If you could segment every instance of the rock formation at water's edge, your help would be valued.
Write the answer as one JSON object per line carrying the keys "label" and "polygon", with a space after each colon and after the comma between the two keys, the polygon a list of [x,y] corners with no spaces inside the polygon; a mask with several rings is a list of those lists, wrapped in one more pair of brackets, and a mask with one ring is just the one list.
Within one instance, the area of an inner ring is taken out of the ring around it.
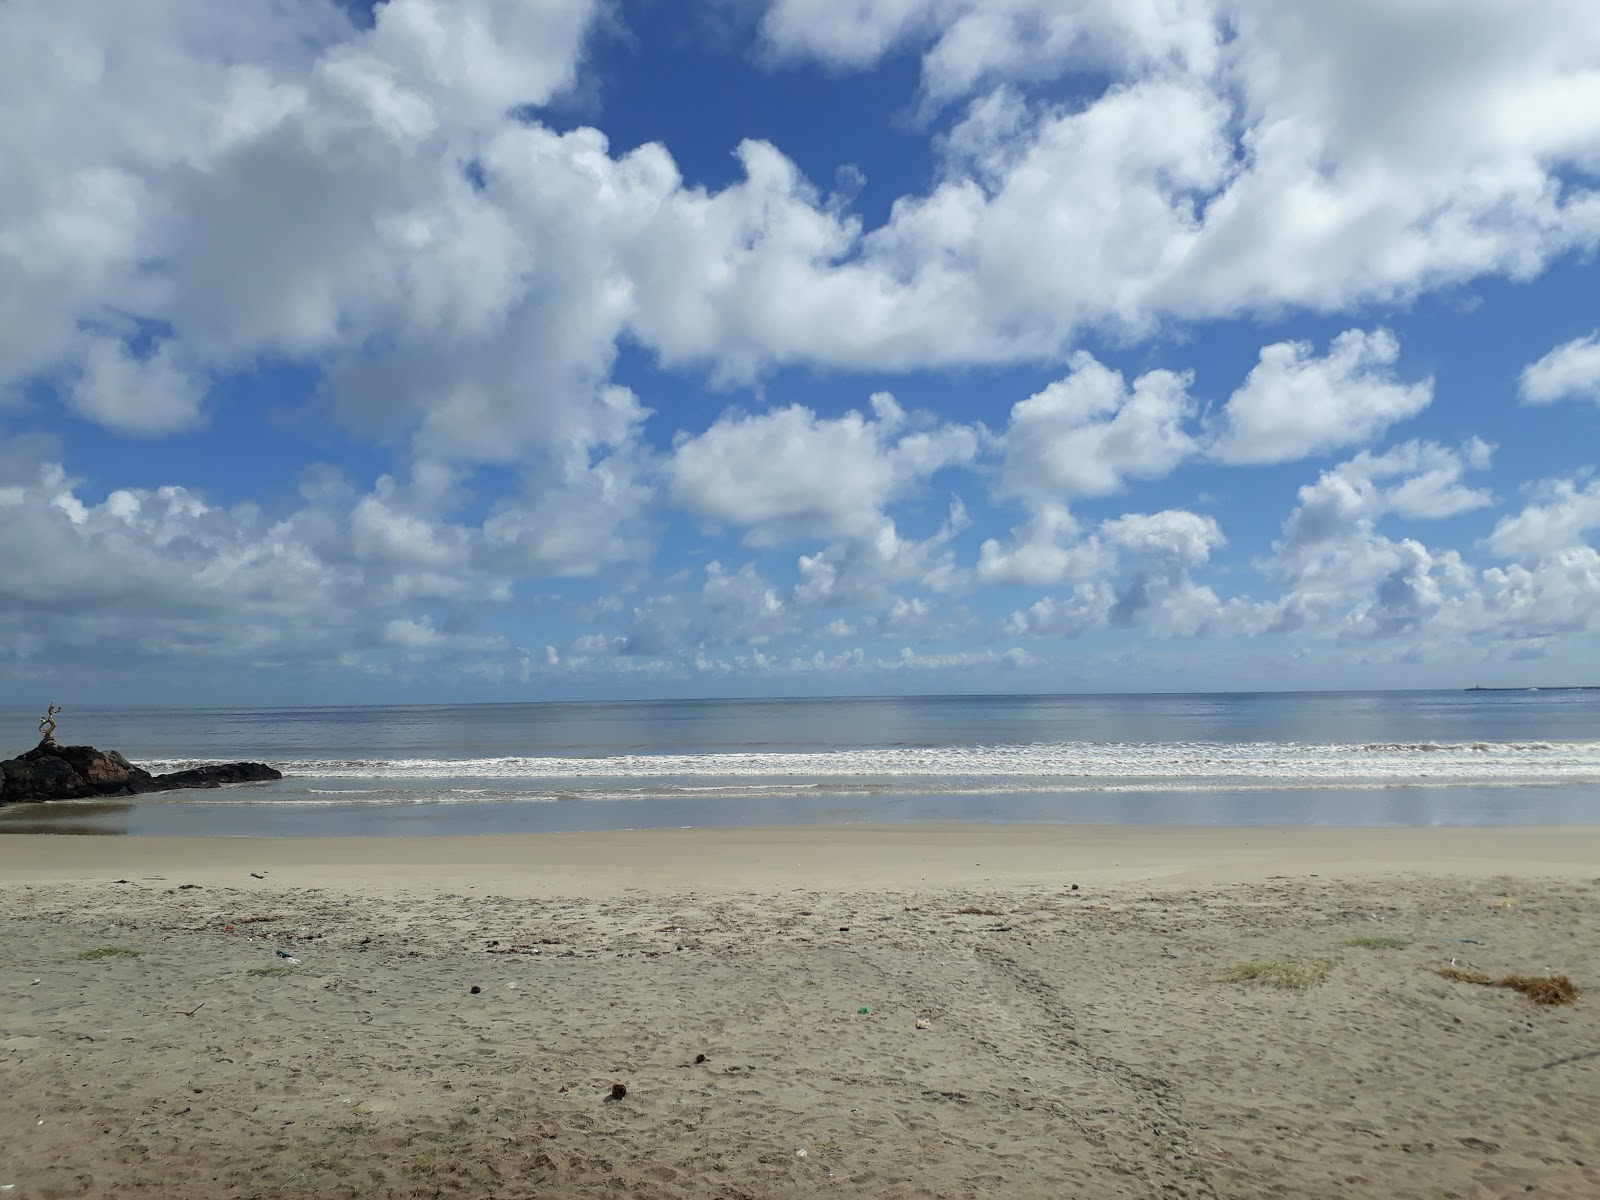
{"label": "rock formation at water's edge", "polygon": [[245,762],[210,765],[156,776],[135,765],[115,751],[102,751],[90,746],[61,746],[47,736],[38,746],[14,758],[0,761],[0,806],[15,803],[132,795],[188,788],[212,788],[235,783],[281,780],[281,772],[263,763]]}

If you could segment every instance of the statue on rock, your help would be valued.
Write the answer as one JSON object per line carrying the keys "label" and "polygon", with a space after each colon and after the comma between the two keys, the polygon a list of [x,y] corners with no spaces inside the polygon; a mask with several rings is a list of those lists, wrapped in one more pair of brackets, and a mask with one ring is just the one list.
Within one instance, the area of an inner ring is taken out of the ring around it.
{"label": "statue on rock", "polygon": [[55,741],[56,717],[63,710],[52,702],[39,720],[40,743],[31,750],[0,762],[0,807],[15,803],[29,803],[111,796],[127,796],[186,788],[214,788],[236,784],[281,780],[281,772],[266,764],[254,762],[213,763],[156,776],[129,761],[117,751],[103,751],[91,746],[61,746]]}
{"label": "statue on rock", "polygon": [[39,729],[41,736],[40,746],[54,746],[56,724],[54,717],[63,710],[51,702],[47,706],[47,712],[39,721]]}

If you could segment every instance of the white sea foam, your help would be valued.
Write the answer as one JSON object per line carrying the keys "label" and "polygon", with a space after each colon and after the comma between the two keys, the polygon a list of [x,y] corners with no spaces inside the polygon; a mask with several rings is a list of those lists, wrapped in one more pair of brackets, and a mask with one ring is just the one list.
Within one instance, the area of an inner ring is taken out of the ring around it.
{"label": "white sea foam", "polygon": [[[433,783],[432,799],[489,799],[625,798],[724,791],[746,794],[808,789],[848,792],[899,790],[985,792],[1059,790],[1319,788],[1422,786],[1502,786],[1600,783],[1600,742],[1345,743],[1081,742],[970,746],[854,748],[841,750],[472,758],[308,759],[275,762],[287,777],[317,782],[354,781],[395,785]],[[147,764],[152,771],[174,770],[199,764],[188,761]]]}

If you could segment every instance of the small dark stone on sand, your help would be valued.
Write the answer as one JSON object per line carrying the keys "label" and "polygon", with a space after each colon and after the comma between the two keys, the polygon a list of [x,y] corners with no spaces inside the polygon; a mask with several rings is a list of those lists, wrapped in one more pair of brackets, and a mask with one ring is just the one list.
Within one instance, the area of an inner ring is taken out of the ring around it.
{"label": "small dark stone on sand", "polygon": [[627,1093],[627,1089],[625,1085],[621,1083],[614,1083],[611,1088],[610,1099],[616,1101],[623,1099]]}
{"label": "small dark stone on sand", "polygon": [[696,1055],[694,1062],[697,1064],[702,1064],[707,1061],[707,1056],[702,1053]]}
{"label": "small dark stone on sand", "polygon": [[1080,886],[1076,884],[1071,884],[1071,891],[1078,891]]}
{"label": "small dark stone on sand", "polygon": [[476,995],[481,993],[481,987],[477,985],[473,985],[470,989],[470,994]]}
{"label": "small dark stone on sand", "polygon": [[848,932],[850,929],[850,927],[839,927],[838,932]]}

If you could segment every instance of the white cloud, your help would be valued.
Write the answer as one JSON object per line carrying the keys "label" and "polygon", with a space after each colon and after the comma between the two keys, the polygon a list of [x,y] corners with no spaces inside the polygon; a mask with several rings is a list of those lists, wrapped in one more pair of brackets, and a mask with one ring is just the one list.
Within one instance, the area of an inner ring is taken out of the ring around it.
{"label": "white cloud", "polygon": [[343,657],[355,670],[384,672],[428,656],[463,670],[465,657],[509,653],[507,640],[476,627],[480,618],[511,600],[508,578],[474,562],[481,532],[446,520],[460,481],[454,472],[423,466],[405,483],[384,477],[365,495],[325,475],[309,482],[305,506],[272,517],[250,504],[223,508],[180,486],[117,489],[96,503],[59,466],[46,464],[27,476],[0,476],[0,560],[14,566],[0,574],[0,645],[26,633],[50,645],[49,669],[80,680],[100,672],[145,671],[177,681],[215,664],[286,671],[301,680]]}
{"label": "white cloud", "polygon": [[1584,0],[1540,0],[1513,8],[1486,0],[1441,10],[1409,4],[1221,3],[1062,4],[1051,0],[843,4],[833,0],[784,0],[770,12],[765,34],[783,50],[859,66],[912,39],[932,39],[923,74],[924,91],[938,97],[999,82],[1002,89],[1086,67],[1112,76],[1111,89],[1067,110],[1016,101],[986,109],[993,96],[975,101],[975,125],[951,135],[961,150],[950,179],[925,198],[905,197],[865,245],[918,306],[971,291],[965,310],[993,313],[996,339],[975,345],[970,332],[930,347],[932,353],[1030,354],[1060,347],[1086,322],[1141,326],[1161,316],[1202,319],[1300,306],[1332,312],[1368,300],[1404,299],[1430,287],[1489,274],[1528,278],[1556,255],[1600,238],[1600,197],[1574,177],[1592,176],[1600,155],[1600,85],[1591,66],[1600,50],[1600,14]]}
{"label": "white cloud", "polygon": [[1557,347],[1523,370],[1520,382],[1520,392],[1523,402],[1529,404],[1549,404],[1567,398],[1589,399],[1600,403],[1600,334],[1572,340]]}
{"label": "white cloud", "polygon": [[1279,547],[1288,561],[1359,530],[1369,531],[1379,519],[1390,513],[1415,519],[1438,519],[1487,506],[1493,499],[1486,491],[1465,487],[1461,481],[1467,469],[1486,470],[1492,449],[1474,438],[1458,452],[1431,442],[1411,440],[1377,457],[1366,451],[1322,473],[1316,483],[1299,488],[1298,505],[1284,524],[1285,538]]}
{"label": "white cloud", "polygon": [[72,404],[79,412],[118,432],[132,434],[164,434],[192,427],[200,421],[199,406],[207,384],[183,368],[171,343],[163,343],[146,357],[134,357],[119,338],[96,337],[83,352],[81,372],[71,385]]}
{"label": "white cloud", "polygon": [[1072,358],[1072,373],[1013,407],[1010,426],[1005,435],[1002,486],[1008,493],[1036,503],[1104,495],[1120,490],[1129,478],[1148,479],[1166,475],[1194,450],[1195,443],[1182,427],[1192,408],[1186,390],[1188,378],[1161,369],[1138,377],[1130,390],[1121,376],[1082,351]]}
{"label": "white cloud", "polygon": [[1366,636],[1386,636],[1409,631],[1418,627],[1435,614],[1444,603],[1444,592],[1433,574],[1434,558],[1424,546],[1408,537],[1392,547],[1392,555],[1398,561],[1378,580],[1370,598],[1357,605],[1346,619],[1346,627],[1353,633]]}
{"label": "white cloud", "polygon": [[1119,626],[1143,625],[1161,636],[1192,637],[1202,632],[1222,606],[1212,590],[1194,582],[1190,573],[1208,560],[1212,551],[1227,542],[1215,519],[1176,509],[1150,514],[1131,513],[1102,523],[1102,535],[1132,560],[1126,577],[1118,584],[1114,602],[1107,615],[1109,623]]}
{"label": "white cloud", "polygon": [[[327,381],[343,415],[363,432],[414,431],[422,454],[500,461],[595,433],[615,416],[606,395],[619,337],[632,337],[670,364],[705,364],[728,380],[787,363],[886,368],[1060,357],[1089,326],[1141,333],[1162,322],[1304,306],[1327,310],[1491,272],[1525,277],[1555,254],[1600,235],[1600,202],[1562,173],[1595,165],[1600,105],[1585,104],[1600,17],[1578,0],[1543,0],[1515,11],[1480,1],[1444,17],[1375,6],[1245,4],[1225,11],[1194,0],[1045,4],[1038,0],[785,0],[768,10],[764,35],[781,51],[861,63],[922,37],[928,94],[977,98],[946,141],[945,175],[928,194],[902,196],[875,231],[816,191],[778,147],[750,140],[737,148],[744,178],[714,193],[684,182],[668,149],[650,144],[616,157],[595,129],[558,133],[505,112],[542,103],[573,82],[595,6],[583,0],[529,6],[512,0],[390,0],[365,32],[318,4],[250,10],[171,0],[135,15],[122,4],[71,7],[24,0],[8,5],[0,83],[27,118],[8,127],[8,186],[0,211],[0,356],[10,383],[82,369],[81,325],[123,311],[170,330],[174,356],[191,375],[247,366],[265,355],[338,365]],[[1114,85],[1068,110],[1028,98],[1026,84],[1106,72]],[[1289,452],[1235,439],[1236,455]]]}
{"label": "white cloud", "polygon": [[907,585],[943,594],[959,589],[964,578],[956,566],[950,544],[967,520],[964,507],[955,502],[941,527],[925,539],[907,538],[900,533],[891,519],[884,517],[862,535],[832,543],[813,554],[800,554],[796,564],[798,579],[793,593],[795,604],[814,610],[850,607],[882,612],[895,603],[895,589]]}
{"label": "white cloud", "polygon": [[[532,577],[584,577],[649,559],[652,508],[664,499],[757,545],[816,538],[787,575],[728,555],[666,597],[608,597],[636,626],[571,653],[661,671],[718,637],[750,648],[748,670],[889,669],[866,659],[769,649],[817,624],[831,636],[954,637],[973,585],[1061,588],[1013,620],[1031,634],[1130,624],[1169,637],[1269,621],[1355,636],[1581,629],[1593,610],[1595,485],[1552,482],[1475,549],[1510,562],[1482,571],[1379,522],[1450,517],[1490,503],[1465,477],[1489,451],[1414,443],[1340,463],[1302,491],[1271,566],[1285,595],[1239,608],[1195,580],[1222,541],[1216,523],[1192,513],[1129,514],[1080,530],[1070,504],[1165,477],[1197,453],[1188,375],[1155,370],[1128,381],[1076,347],[1187,333],[1186,321],[1341,312],[1492,274],[1523,279],[1600,237],[1600,11],[1585,0],[1327,5],[1307,0],[776,0],[761,29],[775,56],[861,68],[895,52],[919,53],[933,182],[896,199],[877,228],[810,181],[783,147],[752,139],[735,147],[738,178],[714,189],[684,176],[668,145],[615,151],[600,130],[541,125],[538,110],[579,79],[592,0],[389,0],[362,31],[336,5],[15,0],[0,7],[0,87],[7,183],[0,193],[0,397],[30,422],[62,405],[120,435],[195,430],[240,376],[270,365],[306,375],[308,424],[332,412],[358,437],[410,450],[412,463],[367,491],[326,476],[308,480],[297,508],[220,507],[180,486],[90,492],[54,468],[55,447],[0,443],[1,645],[214,661],[325,661],[337,647],[363,672],[409,657],[503,653],[474,624]],[[843,417],[796,405],[684,429],[613,378],[621,343],[664,366],[739,384],[781,365],[887,371],[1023,361],[1062,377],[1014,408],[1003,441],[972,425],[909,416],[888,396]],[[1430,403],[1432,383],[1401,380],[1392,335],[1351,328],[1322,355],[1301,341],[1272,345],[1222,411],[1211,455],[1224,464],[1281,462],[1367,443]],[[927,538],[901,509],[949,468],[983,468],[991,444],[1001,450],[993,494],[1021,502],[1022,524],[964,547],[958,517]],[[1600,350],[1592,336],[1556,348],[1522,374],[1524,401],[1600,395]],[[506,494],[472,495],[473,465],[489,463],[515,482]]]}
{"label": "white cloud", "polygon": [[1483,572],[1480,592],[1469,618],[1475,632],[1505,639],[1523,639],[1600,630],[1600,553],[1590,546],[1578,545],[1554,551],[1530,567],[1517,562],[1504,568],[1491,568]]}
{"label": "white cloud", "polygon": [[[405,354],[393,374],[407,380],[378,402],[393,422],[436,412],[426,433],[444,452],[503,457],[507,440],[559,439],[586,419],[611,360],[620,319],[602,292],[551,297],[538,320],[510,329],[512,316],[538,308],[528,226],[473,186],[463,168],[516,104],[542,104],[572,81],[593,3],[573,0],[530,6],[514,0],[393,0],[377,7],[373,29],[358,32],[330,5],[311,3],[250,9],[165,0],[136,12],[110,2],[72,8],[25,0],[5,8],[0,90],[33,116],[7,126],[8,187],[0,203],[0,367],[8,382],[64,373],[79,410],[118,429],[161,432],[194,424],[199,372],[246,367],[262,356],[350,355],[334,389],[350,400],[372,347],[429,339],[434,351],[426,370]],[[76,335],[79,324],[102,326],[124,313],[168,331],[150,356]],[[569,309],[589,314],[597,337],[548,317]],[[476,387],[489,396],[480,410],[462,402]],[[548,383],[531,405],[522,388]],[[497,339],[525,348],[515,361]],[[546,415],[533,423],[521,415],[530,406]],[[505,369],[484,381],[484,363]]]}
{"label": "white cloud", "polygon": [[1115,600],[1113,590],[1105,582],[1079,583],[1068,595],[1060,598],[1044,597],[1025,610],[1012,613],[1004,623],[1003,630],[1007,635],[1046,638],[1071,638],[1104,625]]}
{"label": "white cloud", "polygon": [[531,472],[522,494],[498,501],[493,514],[484,522],[480,560],[492,570],[530,577],[592,577],[606,565],[645,557],[649,545],[636,527],[643,518],[653,494],[639,462],[628,453],[619,453],[590,464],[573,461],[549,464],[544,472]]}
{"label": "white cloud", "polygon": [[873,418],[852,410],[839,418],[821,418],[805,407],[793,405],[761,415],[727,414],[700,435],[680,439],[667,466],[669,500],[706,519],[747,527],[749,543],[761,546],[792,536],[853,537],[873,536],[882,524],[884,506],[916,488],[939,469],[972,461],[981,443],[977,429],[947,424],[908,432],[906,415],[890,395],[873,396]]}
{"label": "white cloud", "polygon": [[752,564],[747,563],[733,573],[725,571],[720,563],[714,561],[706,567],[706,578],[699,596],[699,607],[718,644],[760,643],[794,628],[794,621],[788,606],[775,588],[758,574]]}
{"label": "white cloud", "polygon": [[1588,548],[1585,535],[1600,527],[1600,481],[1592,481],[1580,488],[1572,479],[1562,479],[1545,483],[1536,499],[1517,514],[1499,520],[1486,541],[1489,549],[1502,557],[1526,563],[1538,562],[1556,557],[1568,551]]}
{"label": "white cloud", "polygon": [[1234,465],[1284,462],[1372,440],[1395,422],[1414,416],[1432,401],[1432,379],[1408,385],[1396,382],[1390,369],[1400,354],[1398,343],[1387,331],[1348,330],[1334,339],[1325,358],[1314,358],[1311,345],[1304,342],[1283,342],[1264,347],[1243,386],[1233,393],[1223,410],[1223,427],[1211,451],[1216,458]]}
{"label": "white cloud", "polygon": [[933,99],[943,100],[963,95],[989,78],[1046,78],[1069,68],[1149,68],[1169,61],[1203,73],[1216,65],[1220,40],[1211,5],[1203,0],[1124,0],[1116,5],[1078,0],[826,0],[775,0],[763,19],[762,32],[770,48],[781,57],[815,57],[835,67],[861,68],[872,64],[891,49],[915,38],[930,42],[923,57],[923,86]]}
{"label": "white cloud", "polygon": [[1098,537],[1081,537],[1079,525],[1064,506],[1046,503],[1038,506],[1024,525],[1012,530],[1012,539],[1009,546],[992,537],[981,544],[975,579],[982,585],[1014,585],[1051,586],[1068,580],[1093,578],[1110,567],[1111,557]]}
{"label": "white cloud", "polygon": [[1116,553],[1116,564],[1105,578],[1079,582],[1065,598],[1047,597],[1009,617],[1003,627],[1006,633],[1046,637],[1068,637],[1106,625],[1122,627],[1141,626],[1157,636],[1190,637],[1205,632],[1224,608],[1212,589],[1196,583],[1191,576],[1226,540],[1215,519],[1178,509],[1153,513],[1131,513],[1101,522],[1097,540]]}

